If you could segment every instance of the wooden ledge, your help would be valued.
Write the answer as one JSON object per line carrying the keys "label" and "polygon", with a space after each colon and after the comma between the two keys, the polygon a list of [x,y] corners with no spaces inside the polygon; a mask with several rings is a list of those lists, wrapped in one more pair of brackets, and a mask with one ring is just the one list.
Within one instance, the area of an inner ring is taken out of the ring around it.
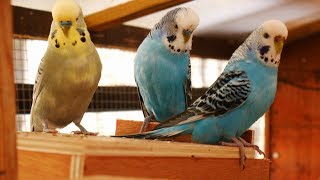
{"label": "wooden ledge", "polygon": [[[17,137],[18,135],[17,146],[18,150],[48,153],[71,155],[85,155],[108,156],[130,156],[153,157],[194,157],[217,158],[239,158],[239,148],[210,145],[178,142],[152,140],[146,140],[123,138],[115,138],[100,136],[95,137],[93,136],[78,135],[62,134],[54,134],[18,132]],[[254,158],[254,150],[251,148],[246,148],[246,154],[247,158],[252,159]]]}
{"label": "wooden ledge", "polygon": [[39,179],[45,177],[50,177],[50,179],[208,179],[212,178],[223,179],[269,179],[270,163],[269,159],[254,159],[254,152],[252,148],[246,148],[246,169],[240,172],[239,161],[239,153],[238,148],[180,142],[164,141],[146,140],[122,138],[114,138],[103,136],[94,136],[78,135],[17,132],[18,163],[19,179]]}

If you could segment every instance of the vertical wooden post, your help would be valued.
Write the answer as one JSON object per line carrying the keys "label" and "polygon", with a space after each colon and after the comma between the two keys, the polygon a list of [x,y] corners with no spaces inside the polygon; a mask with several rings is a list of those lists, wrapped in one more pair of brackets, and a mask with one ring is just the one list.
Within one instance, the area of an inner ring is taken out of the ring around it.
{"label": "vertical wooden post", "polygon": [[13,68],[12,33],[13,26],[12,19],[12,12],[11,7],[10,0],[1,0],[0,3],[1,10],[0,13],[0,180],[4,179],[13,180],[17,179],[17,168],[16,145],[16,139],[15,116],[15,92],[14,79]]}

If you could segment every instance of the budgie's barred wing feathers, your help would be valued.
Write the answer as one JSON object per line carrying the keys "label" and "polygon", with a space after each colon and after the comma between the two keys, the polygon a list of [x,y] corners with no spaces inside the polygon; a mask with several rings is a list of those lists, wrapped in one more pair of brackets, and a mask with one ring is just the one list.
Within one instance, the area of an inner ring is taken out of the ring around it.
{"label": "budgie's barred wing feathers", "polygon": [[212,86],[207,90],[205,94],[197,99],[186,111],[175,116],[158,125],[156,128],[161,128],[179,124],[184,124],[200,120],[205,118],[209,116],[218,116],[226,113],[240,106],[248,98],[250,91],[250,81],[244,71],[231,71],[229,72],[222,73]]}
{"label": "budgie's barred wing feathers", "polygon": [[192,99],[192,95],[191,88],[192,90],[191,79],[191,64],[190,59],[189,57],[188,72],[187,77],[185,82],[184,85],[185,100],[186,108],[190,106],[191,104]]}

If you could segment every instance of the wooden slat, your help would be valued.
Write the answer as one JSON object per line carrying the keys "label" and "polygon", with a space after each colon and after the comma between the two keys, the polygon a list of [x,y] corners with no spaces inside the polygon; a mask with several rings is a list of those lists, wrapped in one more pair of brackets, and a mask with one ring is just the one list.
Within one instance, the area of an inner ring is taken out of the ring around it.
{"label": "wooden slat", "polygon": [[[217,179],[221,180],[228,179],[269,179],[269,169],[270,161],[265,159],[258,159],[246,159],[246,168],[244,171],[240,171],[238,159],[223,159],[201,158],[157,157],[110,157],[88,156],[86,158],[86,167],[84,173],[84,177],[98,174],[103,175],[101,174],[112,176],[129,178],[158,179],[181,179],[185,180],[192,179]],[[99,163],[99,167],[95,165]]]}
{"label": "wooden slat", "polygon": [[85,17],[85,22],[86,20],[87,25],[91,30],[98,31],[104,30],[113,26],[118,25],[124,22],[140,17],[171,7],[187,2],[192,0],[158,0],[154,1],[146,0],[133,0],[122,4],[94,13]]}
{"label": "wooden slat", "polygon": [[278,88],[275,100],[271,107],[269,115],[270,123],[270,157],[273,157],[272,162],[272,168],[271,175],[272,179],[318,179],[320,175],[319,169],[320,165],[320,161],[319,150],[320,144],[318,140],[320,137],[320,113],[319,109],[320,93],[319,79],[320,65],[319,61],[320,57],[319,53],[320,49],[319,46],[320,34],[316,34],[304,39],[297,40],[285,48],[282,57],[279,72],[279,78]]}
{"label": "wooden slat", "polygon": [[[138,133],[141,127],[142,123],[142,121],[123,120],[119,119],[118,119],[116,123],[116,130],[115,135],[120,135],[133,134]],[[254,142],[254,131],[252,130],[247,130],[242,136],[242,138],[246,140],[247,142],[252,143]],[[192,142],[191,137],[190,135],[182,135],[184,136],[180,136],[173,138],[166,139],[169,140],[180,142]],[[153,128],[159,123],[155,122],[151,122],[148,127],[147,130],[148,131],[155,129]]]}
{"label": "wooden slat", "polygon": [[71,157],[70,155],[58,154],[38,152],[19,150],[18,152],[18,156],[19,158],[18,163],[19,179],[24,180],[33,179],[37,179],[47,177],[50,179],[67,179],[70,175],[70,171]]}
{"label": "wooden slat", "polygon": [[15,180],[17,177],[17,171],[16,166],[17,161],[16,156],[16,150],[15,121],[15,90],[13,72],[13,62],[12,39],[12,13],[10,4],[10,0],[0,0],[0,6],[2,10],[0,12],[0,20],[1,24],[0,33],[0,95],[0,179],[6,179]]}

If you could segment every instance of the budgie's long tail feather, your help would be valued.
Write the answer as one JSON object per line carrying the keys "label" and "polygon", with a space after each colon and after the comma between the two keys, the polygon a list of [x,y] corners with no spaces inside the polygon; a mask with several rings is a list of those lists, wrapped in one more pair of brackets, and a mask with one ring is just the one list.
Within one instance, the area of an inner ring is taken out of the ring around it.
{"label": "budgie's long tail feather", "polygon": [[193,124],[184,124],[186,125],[177,126],[166,128],[159,129],[147,132],[137,134],[133,134],[116,136],[111,136],[114,137],[124,137],[128,138],[147,139],[160,139],[174,137],[179,135],[190,134],[192,133],[194,126]]}

